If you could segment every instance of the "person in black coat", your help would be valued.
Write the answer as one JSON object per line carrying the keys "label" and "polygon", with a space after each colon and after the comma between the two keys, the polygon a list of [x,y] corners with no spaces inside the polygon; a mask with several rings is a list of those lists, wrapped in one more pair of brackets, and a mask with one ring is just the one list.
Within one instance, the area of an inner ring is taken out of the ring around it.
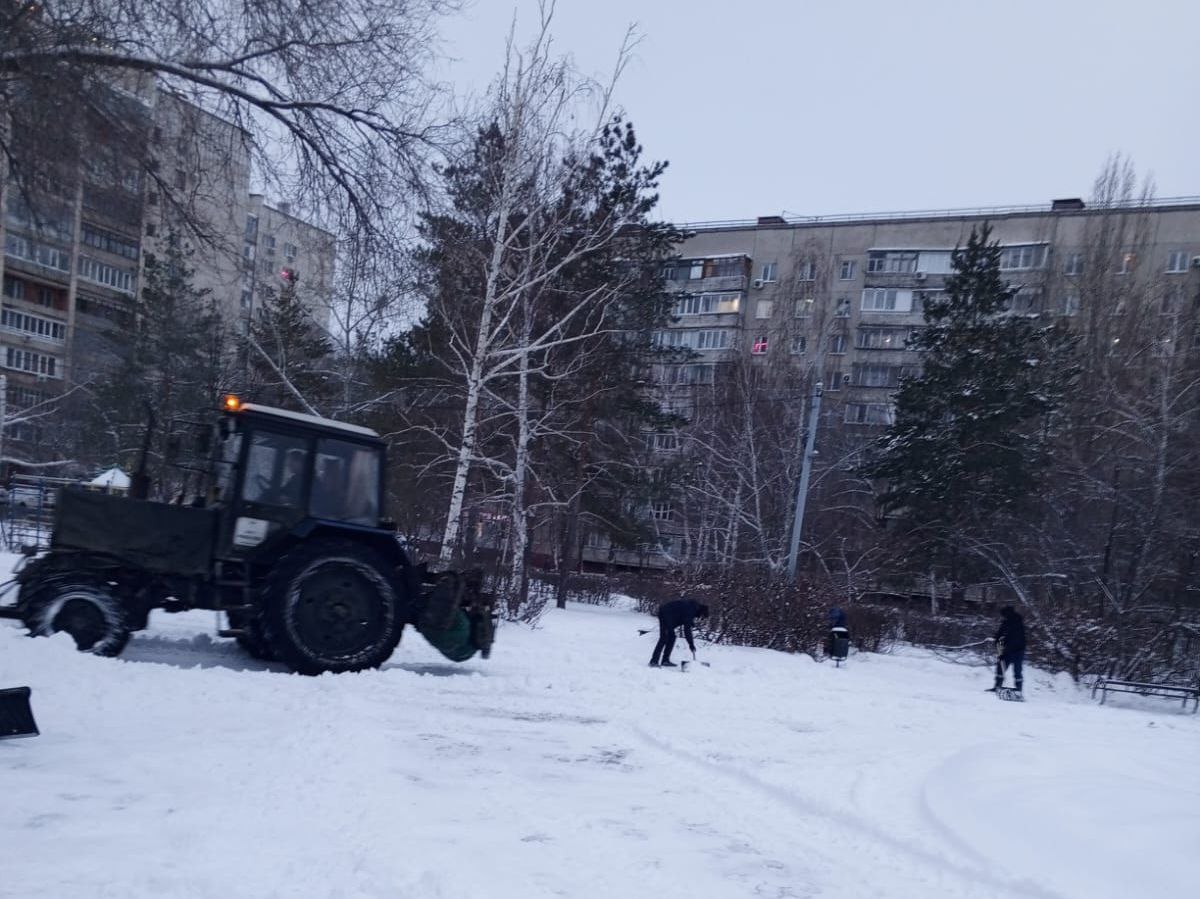
{"label": "person in black coat", "polygon": [[1022,667],[1026,646],[1024,622],[1022,616],[1011,606],[1005,606],[1001,611],[1001,624],[995,636],[997,651],[997,659],[994,686],[989,690],[995,692],[1002,688],[1006,669],[1012,666],[1016,691],[1022,691],[1023,683]]}
{"label": "person in black coat", "polygon": [[692,628],[696,618],[708,618],[709,608],[704,604],[691,600],[681,598],[659,606],[657,613],[659,624],[659,638],[649,664],[653,667],[676,667],[670,657],[676,638],[676,629],[682,625],[686,641],[694,655],[695,649]]}

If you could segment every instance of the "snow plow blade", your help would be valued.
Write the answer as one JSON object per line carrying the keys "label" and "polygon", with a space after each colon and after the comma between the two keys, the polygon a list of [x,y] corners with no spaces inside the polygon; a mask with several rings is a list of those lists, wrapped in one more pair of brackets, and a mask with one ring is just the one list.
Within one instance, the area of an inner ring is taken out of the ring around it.
{"label": "snow plow blade", "polygon": [[0,690],[0,739],[35,736],[39,734],[34,720],[30,703],[31,690],[27,686]]}

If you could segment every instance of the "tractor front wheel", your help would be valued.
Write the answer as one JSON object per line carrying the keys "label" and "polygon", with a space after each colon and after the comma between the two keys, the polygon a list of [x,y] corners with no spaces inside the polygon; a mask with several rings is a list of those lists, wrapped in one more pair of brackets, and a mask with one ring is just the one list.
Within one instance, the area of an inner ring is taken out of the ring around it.
{"label": "tractor front wheel", "polygon": [[79,650],[102,656],[117,656],[123,650],[131,635],[130,615],[117,594],[108,584],[98,581],[73,580],[50,584],[40,588],[29,603],[25,618],[25,622],[32,636],[47,636],[59,632],[71,634]]}
{"label": "tractor front wheel", "polygon": [[264,586],[262,625],[263,640],[276,657],[301,674],[363,670],[380,666],[396,650],[404,623],[403,600],[384,560],[372,550],[348,541],[323,540],[295,546],[278,561]]}

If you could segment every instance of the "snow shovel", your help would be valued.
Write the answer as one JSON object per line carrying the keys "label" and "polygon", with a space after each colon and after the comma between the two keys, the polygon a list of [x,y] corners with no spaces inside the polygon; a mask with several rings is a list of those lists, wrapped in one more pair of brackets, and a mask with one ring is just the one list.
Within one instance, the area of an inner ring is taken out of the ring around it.
{"label": "snow shovel", "polygon": [[27,686],[0,690],[0,739],[35,736],[39,735],[30,704],[31,690]]}
{"label": "snow shovel", "polygon": [[[694,651],[692,660],[683,660],[680,665],[680,669],[681,673],[686,671],[690,663],[697,662]],[[711,667],[710,663],[706,661],[699,661],[698,664],[706,668]]]}

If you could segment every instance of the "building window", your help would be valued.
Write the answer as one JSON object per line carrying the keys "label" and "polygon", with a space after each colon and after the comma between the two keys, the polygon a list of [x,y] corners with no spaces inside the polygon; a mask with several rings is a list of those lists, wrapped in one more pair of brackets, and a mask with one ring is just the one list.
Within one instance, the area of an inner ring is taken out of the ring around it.
{"label": "building window", "polygon": [[0,327],[8,331],[28,335],[55,342],[63,342],[65,338],[65,327],[63,323],[10,309],[5,307],[0,313]]}
{"label": "building window", "polygon": [[842,390],[843,378],[840,368],[826,369],[824,385],[826,391],[835,392]]}
{"label": "building window", "polygon": [[673,520],[673,510],[669,502],[655,502],[651,504],[651,513],[653,520],[663,522],[669,522]]}
{"label": "building window", "polygon": [[731,292],[729,293],[707,293],[697,294],[681,297],[677,303],[675,313],[678,316],[706,314],[716,314],[737,313],[740,308],[741,292]]}
{"label": "building window", "polygon": [[52,378],[56,378],[60,376],[58,369],[58,361],[55,357],[27,350],[7,346],[5,350],[5,366],[10,369]]}
{"label": "building window", "polygon": [[1039,269],[1043,267],[1046,256],[1046,247],[1042,245],[1025,245],[1002,248],[1000,256],[1000,270],[1005,271],[1015,271]]}
{"label": "building window", "polygon": [[744,256],[732,256],[698,260],[692,264],[691,273],[691,278],[711,278],[745,276],[747,266],[747,262]]}
{"label": "building window", "polygon": [[773,311],[773,300],[761,300],[757,302],[756,309],[755,318],[760,320],[771,318]]}
{"label": "building window", "polygon": [[84,223],[81,228],[82,242],[91,247],[135,261],[139,258],[139,246],[136,242],[109,231]]}
{"label": "building window", "polygon": [[258,217],[254,215],[248,215],[246,221],[244,236],[244,240],[250,242],[256,242],[258,233]]}
{"label": "building window", "polygon": [[680,445],[678,437],[675,433],[655,433],[653,436],[652,445],[655,451],[664,452],[673,452],[678,451]]}
{"label": "building window", "polygon": [[293,262],[298,252],[298,249],[296,245],[289,243],[284,243],[284,254],[287,262]]}
{"label": "building window", "polygon": [[863,289],[861,307],[863,311],[878,312],[910,312],[912,308],[913,291],[900,289],[872,288]]}
{"label": "building window", "polygon": [[851,310],[851,302],[849,296],[838,296],[836,307],[835,316],[841,318],[849,318]]}
{"label": "building window", "polygon": [[699,350],[718,350],[728,348],[732,342],[732,331],[728,329],[672,329],[655,332],[654,337],[655,346],[676,348],[681,347]]}
{"label": "building window", "polygon": [[846,354],[848,342],[846,333],[837,333],[829,336],[828,343],[828,352],[831,354]]}
{"label": "building window", "polygon": [[1069,291],[1063,295],[1062,309],[1064,316],[1071,317],[1075,316],[1079,313],[1080,307],[1080,295],[1078,291]]}
{"label": "building window", "polygon": [[1036,314],[1041,311],[1041,290],[1036,288],[1022,288],[1010,295],[1008,306],[1010,311],[1015,314],[1026,315]]}
{"label": "building window", "polygon": [[44,267],[63,272],[70,272],[69,254],[66,250],[34,242],[18,235],[9,233],[5,235],[5,253],[27,261],[33,262]]}
{"label": "building window", "polygon": [[1188,253],[1183,250],[1174,250],[1169,252],[1166,271],[1169,273],[1182,273],[1187,271],[1188,263]]}
{"label": "building window", "polygon": [[1084,254],[1076,252],[1067,255],[1064,267],[1064,274],[1068,276],[1079,276],[1083,274],[1084,270]]}
{"label": "building window", "polygon": [[853,383],[857,386],[864,387],[881,387],[892,388],[898,385],[901,374],[900,366],[873,364],[854,365]]}
{"label": "building window", "polygon": [[894,408],[891,404],[869,403],[847,403],[845,409],[845,420],[846,424],[869,425],[891,425],[894,420]]}
{"label": "building window", "polygon": [[1122,254],[1118,271],[1118,274],[1123,275],[1131,274],[1135,270],[1138,259],[1136,252],[1127,252]]}
{"label": "building window", "polygon": [[797,269],[797,279],[800,281],[812,281],[816,279],[816,266],[814,262],[808,261],[801,263]]}
{"label": "building window", "polygon": [[3,296],[19,300],[25,299],[25,282],[6,274],[3,279]]}
{"label": "building window", "polygon": [[78,275],[82,278],[127,293],[133,293],[134,272],[103,263],[90,257],[81,255],[78,262]]}
{"label": "building window", "polygon": [[777,262],[770,262],[763,264],[761,272],[761,280],[765,283],[774,283],[777,279]]}
{"label": "building window", "polygon": [[907,328],[863,327],[857,330],[856,347],[860,349],[875,350],[903,350],[907,349],[912,330]]}
{"label": "building window", "polygon": [[842,260],[840,267],[840,280],[852,280],[855,276],[856,264],[854,260]]}
{"label": "building window", "polygon": [[175,173],[175,188],[181,191],[185,190],[187,186],[187,175],[185,171],[181,169],[177,169]]}
{"label": "building window", "polygon": [[1161,313],[1165,315],[1179,312],[1183,306],[1183,291],[1180,285],[1176,284],[1167,287],[1164,291],[1163,296]]}
{"label": "building window", "polygon": [[766,334],[761,333],[756,335],[752,344],[751,354],[755,355],[765,355],[768,351],[769,340]]}
{"label": "building window", "polygon": [[799,335],[791,337],[790,353],[793,355],[802,355],[806,352],[807,344],[807,339],[805,335]]}
{"label": "building window", "polygon": [[913,273],[917,272],[918,253],[909,251],[873,251],[868,254],[868,274],[897,274]]}
{"label": "building window", "polygon": [[810,297],[807,297],[796,300],[795,304],[795,311],[794,313],[796,318],[805,318],[810,317],[814,303],[814,299]]}
{"label": "building window", "polygon": [[680,365],[666,366],[664,373],[664,380],[667,384],[676,385],[710,385],[714,383],[715,365],[711,364],[686,364]]}

